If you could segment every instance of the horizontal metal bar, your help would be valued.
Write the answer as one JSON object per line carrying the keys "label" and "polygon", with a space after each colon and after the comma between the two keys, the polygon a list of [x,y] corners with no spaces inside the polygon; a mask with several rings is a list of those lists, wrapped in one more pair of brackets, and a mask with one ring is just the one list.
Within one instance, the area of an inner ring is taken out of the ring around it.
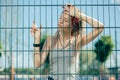
{"label": "horizontal metal bar", "polygon": [[[19,7],[30,6],[28,7],[32,6],[30,7],[35,6],[45,6],[45,7],[49,6],[47,7],[52,6],[64,6],[60,4],[56,5],[52,5],[48,4],[46,5],[0,5],[0,7],[15,7],[18,6]],[[120,4],[76,4],[73,6],[120,6]]]}
{"label": "horizontal metal bar", "polygon": [[[15,75],[15,77],[20,78],[44,78],[48,76],[44,75]],[[3,78],[8,79],[6,78],[10,78],[10,76],[8,75],[0,75],[0,79]]]}
{"label": "horizontal metal bar", "polygon": [[[0,27],[0,29],[30,29],[32,27]],[[42,29],[57,29],[59,27],[47,27],[43,26]],[[106,28],[110,29],[111,28],[116,28],[114,29],[120,28],[120,26],[115,26],[117,27],[104,27],[104,30]],[[92,27],[82,27],[85,28],[94,28]],[[69,27],[63,27],[66,28],[71,28]],[[99,27],[97,28],[101,28],[103,27]],[[61,27],[60,27],[60,28],[64,29]],[[39,28],[39,27],[38,26],[38,28]]]}
{"label": "horizontal metal bar", "polygon": [[[2,52],[34,52],[34,50],[1,50]],[[86,52],[86,51],[94,51],[94,50],[65,50],[63,52],[67,52],[68,51],[69,52],[69,51],[73,51],[74,52],[74,51],[80,51],[80,52],[84,52],[85,51]],[[42,52],[46,52],[46,51],[55,51],[55,52],[62,52],[62,50],[42,50]],[[109,51],[120,51],[120,50],[117,49],[117,50],[109,50]],[[108,50],[104,50],[104,51],[108,51]],[[102,49],[101,51],[103,51]],[[99,50],[100,51],[100,50]]]}

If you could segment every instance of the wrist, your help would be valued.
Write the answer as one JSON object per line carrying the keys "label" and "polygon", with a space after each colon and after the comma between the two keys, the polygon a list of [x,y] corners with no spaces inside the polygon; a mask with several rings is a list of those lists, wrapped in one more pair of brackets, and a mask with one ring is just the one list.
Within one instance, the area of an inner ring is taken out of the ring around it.
{"label": "wrist", "polygon": [[86,15],[82,13],[78,13],[78,15],[76,17],[84,21],[86,21],[86,17],[88,17]]}
{"label": "wrist", "polygon": [[39,44],[40,43],[40,39],[35,39],[34,42],[35,44]]}

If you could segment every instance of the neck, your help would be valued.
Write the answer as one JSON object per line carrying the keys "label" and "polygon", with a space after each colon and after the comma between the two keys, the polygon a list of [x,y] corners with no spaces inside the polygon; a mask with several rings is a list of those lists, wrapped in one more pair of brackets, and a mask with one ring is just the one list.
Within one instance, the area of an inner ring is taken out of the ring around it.
{"label": "neck", "polygon": [[67,30],[69,31],[65,30],[67,31],[60,31],[60,36],[64,39],[70,39],[71,37],[71,31]]}

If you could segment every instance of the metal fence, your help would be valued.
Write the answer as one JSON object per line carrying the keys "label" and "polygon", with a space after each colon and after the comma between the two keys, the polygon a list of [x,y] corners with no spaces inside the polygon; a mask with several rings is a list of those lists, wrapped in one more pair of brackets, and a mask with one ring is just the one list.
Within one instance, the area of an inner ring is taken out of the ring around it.
{"label": "metal fence", "polygon": [[[102,77],[105,80],[109,80],[108,78],[112,77],[116,80],[120,80],[120,64],[119,60],[120,54],[120,40],[119,36],[120,32],[120,24],[119,20],[120,16],[120,0],[0,0],[0,80],[24,80],[22,79],[27,80],[33,79],[38,80],[46,79],[47,76],[46,76],[49,72],[50,66],[49,55],[47,58],[45,62],[40,68],[36,68],[34,65],[34,60],[33,56],[34,50],[33,44],[35,40],[34,39],[31,35],[30,29],[34,20],[35,22],[38,27],[42,24],[42,28],[41,39],[42,40],[41,45],[43,44],[46,39],[47,36],[54,36],[57,29],[58,23],[61,13],[63,10],[62,6],[68,4],[66,3],[70,3],[72,4],[81,10],[83,13],[96,19],[104,24],[104,31],[91,42],[78,51],[80,51],[80,53],[79,66],[80,70],[77,74],[78,77],[77,80],[103,80]],[[93,28],[88,24],[86,24],[85,30],[85,34],[87,34],[93,30]],[[96,46],[98,42],[98,47],[95,46],[96,43]],[[103,70],[101,73],[101,66]],[[102,41],[102,42],[100,45],[100,41]],[[102,53],[100,52],[102,49]],[[108,50],[108,55],[107,53]],[[103,56],[108,56],[106,57]],[[100,61],[103,60],[102,62]]]}

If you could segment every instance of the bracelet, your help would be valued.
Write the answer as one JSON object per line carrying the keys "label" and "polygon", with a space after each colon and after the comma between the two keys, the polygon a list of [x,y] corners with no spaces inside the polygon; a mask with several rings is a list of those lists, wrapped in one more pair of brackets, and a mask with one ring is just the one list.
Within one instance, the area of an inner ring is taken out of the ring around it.
{"label": "bracelet", "polygon": [[34,47],[40,47],[40,44],[33,44]]}
{"label": "bracelet", "polygon": [[41,53],[35,52],[34,55],[36,54],[40,54]]}

